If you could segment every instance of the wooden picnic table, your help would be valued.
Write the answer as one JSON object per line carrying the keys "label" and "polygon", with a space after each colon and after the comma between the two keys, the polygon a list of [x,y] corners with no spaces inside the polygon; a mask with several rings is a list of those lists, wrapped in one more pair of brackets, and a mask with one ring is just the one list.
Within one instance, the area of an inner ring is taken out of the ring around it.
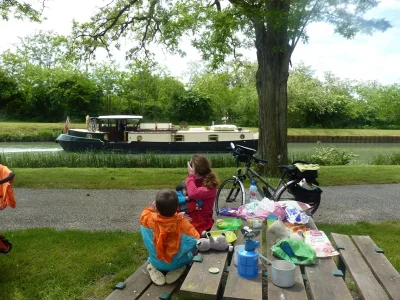
{"label": "wooden picnic table", "polygon": [[[203,259],[201,263],[193,262],[186,276],[182,278],[178,283],[159,287],[152,284],[149,277],[144,274],[145,264],[126,281],[127,287],[123,290],[112,293],[108,299],[160,299],[160,295],[178,293],[181,299],[237,299],[260,300],[264,299],[273,300],[300,300],[304,299],[325,300],[340,300],[353,299],[353,294],[344,279],[346,274],[351,274],[356,284],[355,299],[393,299],[400,300],[400,275],[386,258],[382,250],[367,236],[352,236],[332,234],[332,241],[340,253],[340,256],[324,258],[318,258],[315,265],[307,266],[296,266],[296,284],[290,288],[281,288],[274,285],[267,274],[271,274],[271,266],[267,266],[267,272],[263,272],[263,267],[259,264],[259,275],[254,279],[246,279],[238,276],[236,267],[233,262],[233,252],[223,251],[214,251],[202,252]],[[267,234],[266,243],[257,250],[267,255],[270,260],[277,260],[272,255],[270,249],[272,244]],[[311,217],[306,226],[313,231],[318,229]],[[233,245],[239,245],[244,243],[242,234],[237,232],[237,240]],[[220,271],[216,274],[211,274],[208,269],[216,266]],[[266,226],[263,226],[262,230],[265,239]],[[257,240],[262,241],[263,235],[258,235]],[[215,226],[213,230],[219,230]]]}
{"label": "wooden picnic table", "polygon": [[[271,265],[267,267],[267,277],[264,281],[261,263],[257,278],[250,280],[238,276],[236,267],[233,263],[232,253],[224,252],[207,252],[202,254],[204,258],[202,264],[194,263],[180,289],[180,295],[193,299],[237,299],[300,300],[304,299],[325,300],[343,300],[357,298],[359,294],[364,299],[400,299],[400,276],[383,254],[375,251],[377,247],[369,237],[353,237],[354,243],[348,236],[332,234],[332,240],[344,245],[339,251],[341,255],[336,257],[318,258],[316,264],[308,266],[296,266],[296,284],[290,288],[281,288],[274,285],[268,275],[271,274]],[[357,288],[354,297],[344,277],[346,269],[353,275]],[[257,250],[266,252],[269,260],[276,260],[270,250],[272,244],[267,234],[266,238],[267,244]],[[208,269],[219,265],[220,271],[225,268],[226,272],[210,276]],[[311,217],[306,227],[311,230],[319,230]],[[243,244],[243,234],[237,233],[238,239],[234,245]],[[262,231],[266,233],[265,226]]]}

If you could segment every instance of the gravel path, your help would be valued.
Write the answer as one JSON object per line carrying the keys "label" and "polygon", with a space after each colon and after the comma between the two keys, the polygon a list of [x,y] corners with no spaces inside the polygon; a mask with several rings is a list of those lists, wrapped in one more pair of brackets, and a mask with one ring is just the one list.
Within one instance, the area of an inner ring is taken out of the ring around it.
{"label": "gravel path", "polygon": [[[155,198],[157,190],[90,190],[78,189],[50,190],[14,188],[17,205],[15,209],[8,208],[0,212],[0,231],[18,229],[48,227],[58,229],[103,230],[114,230],[137,231],[139,226],[139,219],[142,209]],[[340,223],[350,223],[358,221],[372,221],[393,220],[400,221],[400,184],[390,184],[388,185],[350,186],[338,187],[323,187],[322,201],[319,209],[315,215],[315,222]]]}

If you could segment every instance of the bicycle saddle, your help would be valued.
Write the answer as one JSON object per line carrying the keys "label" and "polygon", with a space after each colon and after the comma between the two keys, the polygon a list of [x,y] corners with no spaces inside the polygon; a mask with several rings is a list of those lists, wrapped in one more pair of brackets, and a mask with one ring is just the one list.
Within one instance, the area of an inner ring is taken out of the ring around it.
{"label": "bicycle saddle", "polygon": [[287,171],[293,171],[297,169],[294,165],[290,164],[291,165],[280,165],[279,168]]}

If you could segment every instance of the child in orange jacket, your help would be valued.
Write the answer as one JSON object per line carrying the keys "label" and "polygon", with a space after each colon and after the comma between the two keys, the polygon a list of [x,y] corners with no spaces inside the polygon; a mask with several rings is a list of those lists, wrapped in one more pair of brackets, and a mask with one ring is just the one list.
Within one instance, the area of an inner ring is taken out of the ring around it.
{"label": "child in orange jacket", "polygon": [[145,246],[149,253],[148,264],[147,269],[152,280],[155,284],[160,285],[173,283],[184,273],[187,264],[191,262],[193,258],[192,250],[196,247],[197,240],[200,238],[199,234],[189,221],[183,217],[185,213],[176,213],[178,206],[178,196],[176,191],[172,190],[162,190],[157,193],[155,202],[151,206],[144,209],[141,215],[140,222],[140,229]]}

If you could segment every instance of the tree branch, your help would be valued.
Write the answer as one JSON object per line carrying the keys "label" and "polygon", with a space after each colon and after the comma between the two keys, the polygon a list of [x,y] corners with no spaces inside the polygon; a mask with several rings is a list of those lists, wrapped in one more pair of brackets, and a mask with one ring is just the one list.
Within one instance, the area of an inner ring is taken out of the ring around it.
{"label": "tree branch", "polygon": [[316,0],[316,1],[313,7],[309,13],[305,18],[305,20],[300,30],[299,29],[303,13],[305,12],[305,5],[303,11],[301,14],[300,13],[298,25],[296,29],[295,28],[295,33],[292,39],[292,45],[290,45],[292,51],[294,50],[297,45],[298,41],[299,41],[302,34],[303,34],[304,30],[308,23],[310,19],[314,14],[317,9],[318,5],[319,4],[321,0]]}
{"label": "tree branch", "polygon": [[[96,30],[94,30],[94,34],[90,34],[91,37],[96,39],[98,37],[103,36],[114,27],[119,19],[122,15],[124,13],[131,8],[132,5],[139,1],[140,0],[130,0],[128,4],[127,4],[123,7],[119,11],[115,17],[108,19],[107,19],[102,23],[98,26]],[[101,32],[97,33],[103,26],[105,27]],[[108,25],[106,27],[106,24],[110,21],[113,21]]]}
{"label": "tree branch", "polygon": [[252,8],[253,6],[247,2],[243,0],[228,0],[231,4],[241,7],[248,10]]}

